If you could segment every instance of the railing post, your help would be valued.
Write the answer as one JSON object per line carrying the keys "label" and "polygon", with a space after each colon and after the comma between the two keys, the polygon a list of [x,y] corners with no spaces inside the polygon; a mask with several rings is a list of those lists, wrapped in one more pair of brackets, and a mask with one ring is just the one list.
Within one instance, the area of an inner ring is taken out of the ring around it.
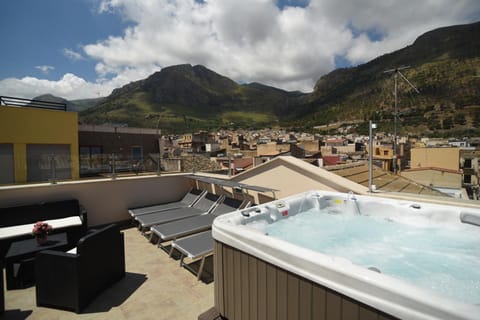
{"label": "railing post", "polygon": [[157,168],[157,176],[160,176],[161,174],[161,154],[158,155]]}
{"label": "railing post", "polygon": [[195,154],[193,151],[192,158],[192,173],[194,174],[196,171],[195,158]]}
{"label": "railing post", "polygon": [[55,155],[52,154],[50,157],[51,176],[50,183],[52,184],[56,184],[56,166]]}
{"label": "railing post", "polygon": [[111,155],[112,171],[112,179],[116,179],[116,168],[115,157],[115,153],[112,153]]}

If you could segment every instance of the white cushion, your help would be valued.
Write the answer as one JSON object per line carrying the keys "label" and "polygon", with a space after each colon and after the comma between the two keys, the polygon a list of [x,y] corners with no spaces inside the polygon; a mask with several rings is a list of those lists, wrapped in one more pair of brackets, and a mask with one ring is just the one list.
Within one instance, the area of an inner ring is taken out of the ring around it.
{"label": "white cushion", "polygon": [[[36,222],[31,222],[33,223],[23,225],[4,227],[0,228],[0,240],[20,236],[31,234],[33,227]],[[42,221],[51,225],[54,230],[63,228],[67,227],[78,226],[82,225],[82,219],[78,216],[73,216],[71,217],[48,220]]]}
{"label": "white cushion", "polygon": [[77,247],[75,247],[73,248],[66,252],[66,253],[73,254],[77,254]]}

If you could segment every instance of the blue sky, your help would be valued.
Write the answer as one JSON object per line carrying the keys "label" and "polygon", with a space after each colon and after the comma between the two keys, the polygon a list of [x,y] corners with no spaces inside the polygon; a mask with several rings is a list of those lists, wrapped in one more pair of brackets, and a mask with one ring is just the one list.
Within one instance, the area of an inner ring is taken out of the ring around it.
{"label": "blue sky", "polygon": [[[106,13],[98,15],[93,1],[79,0],[16,0],[2,2],[2,19],[0,19],[0,36],[4,41],[4,48],[0,62],[0,78],[33,76],[52,80],[61,77],[66,71],[71,72],[81,77],[92,80],[96,78],[95,69],[95,61],[83,58],[76,59],[67,55],[65,50],[71,50],[78,53],[82,44],[92,43],[110,36],[120,36],[129,24],[118,15]],[[47,71],[42,71],[36,66],[50,66],[55,68]]]}
{"label": "blue sky", "polygon": [[379,55],[399,49],[412,43],[419,35],[434,28],[480,20],[480,2],[476,0],[418,2],[414,0],[396,0],[380,2],[373,0],[208,0],[158,0],[154,1],[124,0],[3,0],[0,33],[3,45],[0,58],[0,94],[31,98],[42,93],[50,93],[70,99],[86,98],[107,95],[115,88],[146,77],[166,66],[183,63],[200,64],[242,83],[257,81],[289,90],[311,91],[315,83],[321,76],[337,67],[346,67],[366,62]]}

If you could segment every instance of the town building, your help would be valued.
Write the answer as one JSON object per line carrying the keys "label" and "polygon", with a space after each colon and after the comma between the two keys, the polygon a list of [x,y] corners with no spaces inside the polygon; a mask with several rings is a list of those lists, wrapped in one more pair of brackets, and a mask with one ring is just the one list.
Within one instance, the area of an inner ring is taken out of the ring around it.
{"label": "town building", "polygon": [[0,184],[36,182],[51,180],[79,179],[78,121],[77,112],[67,112],[65,104],[51,103],[34,103],[29,100],[17,99],[7,99],[0,97],[2,101],[0,108]]}

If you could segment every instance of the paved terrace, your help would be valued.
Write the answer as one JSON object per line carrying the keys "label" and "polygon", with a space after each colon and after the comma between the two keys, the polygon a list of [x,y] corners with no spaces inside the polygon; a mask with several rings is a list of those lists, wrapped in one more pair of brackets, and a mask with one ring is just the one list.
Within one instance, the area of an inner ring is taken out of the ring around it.
{"label": "paved terrace", "polygon": [[0,319],[44,319],[49,320],[64,319],[113,319],[117,320],[128,319],[197,319],[200,314],[206,311],[214,305],[214,300],[212,266],[212,258],[207,259],[203,279],[205,281],[197,281],[196,276],[180,266],[178,261],[168,257],[166,253],[152,244],[135,228],[123,229],[125,236],[126,277],[101,294],[79,314],[72,312],[36,306],[35,293],[35,287],[19,290],[11,290],[5,291],[5,313]]}

